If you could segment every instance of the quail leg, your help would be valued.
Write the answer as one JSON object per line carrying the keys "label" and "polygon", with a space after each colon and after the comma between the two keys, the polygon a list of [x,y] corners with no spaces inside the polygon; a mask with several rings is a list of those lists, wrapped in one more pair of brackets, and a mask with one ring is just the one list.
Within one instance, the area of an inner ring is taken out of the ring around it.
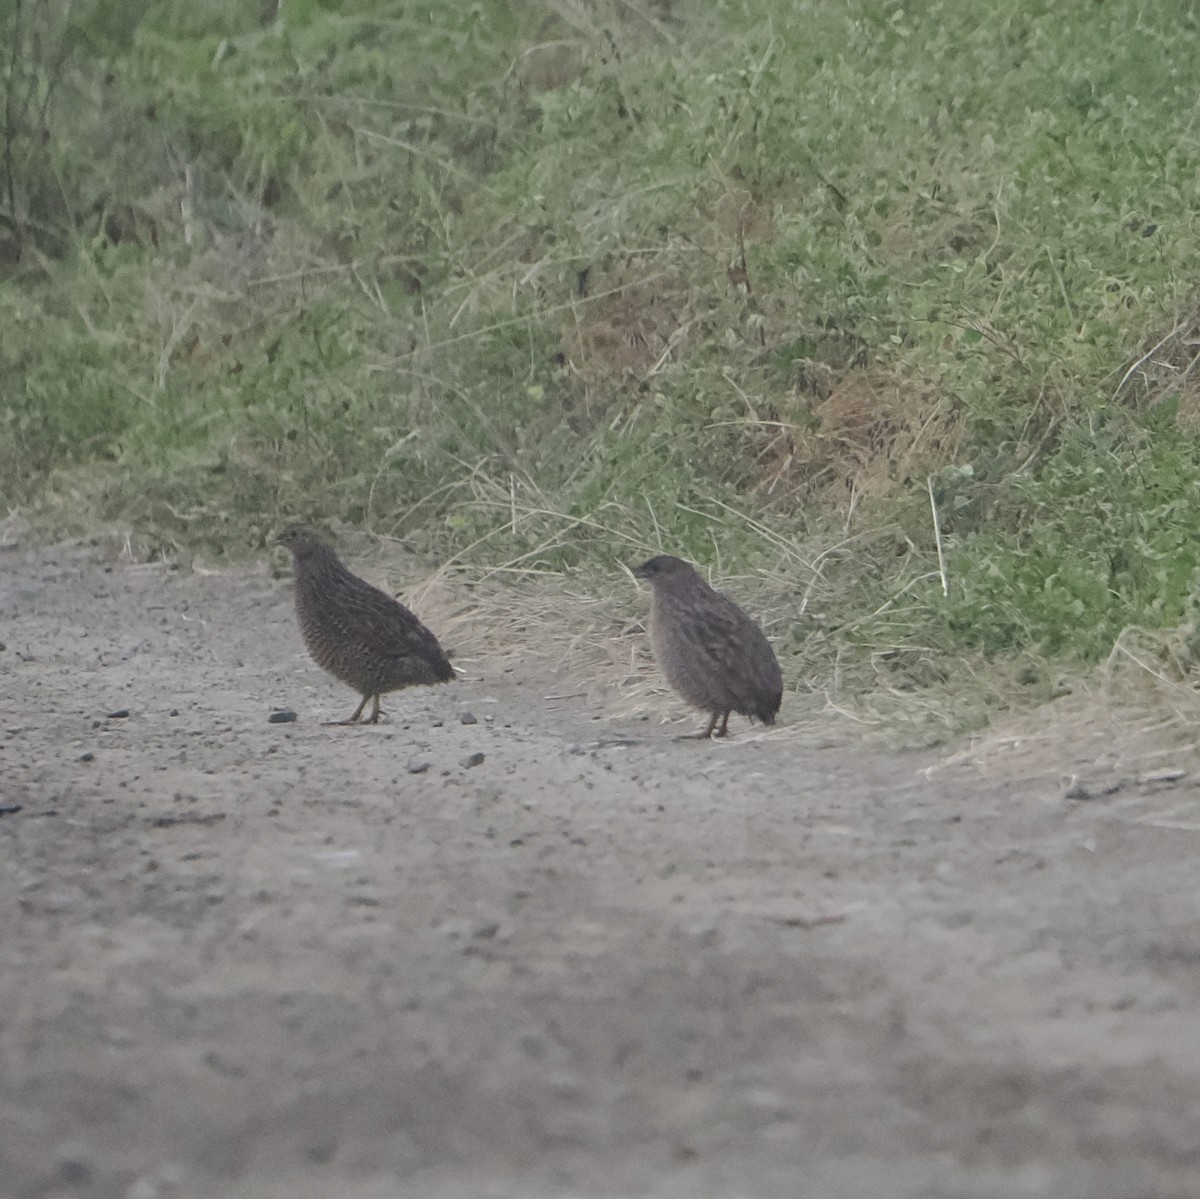
{"label": "quail leg", "polygon": [[728,709],[721,714],[721,719],[720,728],[714,733],[711,731],[716,722],[716,717],[714,714],[713,723],[709,730],[710,735],[717,737],[723,737],[727,735],[728,727],[728,723],[731,712]]}
{"label": "quail leg", "polygon": [[[680,735],[676,740],[709,740],[713,735],[713,731],[721,714],[718,712],[714,712],[706,729],[702,732]],[[726,713],[726,722],[728,718],[728,713]]]}
{"label": "quail leg", "polygon": [[367,722],[371,723],[378,719],[378,696],[373,697],[364,695],[363,699],[350,717],[344,720],[336,721],[322,722],[324,726],[328,727],[339,726],[344,726],[358,723],[368,699],[375,698],[375,714],[373,719]]}

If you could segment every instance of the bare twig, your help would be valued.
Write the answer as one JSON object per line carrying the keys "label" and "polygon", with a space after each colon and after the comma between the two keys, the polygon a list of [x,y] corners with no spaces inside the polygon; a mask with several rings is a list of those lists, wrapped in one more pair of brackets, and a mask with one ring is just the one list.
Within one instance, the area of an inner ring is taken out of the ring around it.
{"label": "bare twig", "polygon": [[377,132],[362,126],[349,126],[355,134],[370,140],[379,141],[403,150],[412,155],[432,162],[449,172],[463,179],[468,180],[476,187],[480,187],[479,182],[467,171],[448,159],[405,140]]}
{"label": "bare twig", "polygon": [[1060,269],[1048,245],[1044,248],[1062,298],[1072,325],[1077,327],[1078,323],[1066,289],[1065,282]]}
{"label": "bare twig", "polygon": [[5,92],[5,114],[4,147],[7,202],[15,238],[18,258],[21,253],[23,238],[23,223],[17,206],[14,156],[13,151],[16,133],[13,108],[20,49],[22,40],[21,33],[21,21],[23,13],[22,0],[14,0],[11,35],[12,43],[9,72]]}
{"label": "bare twig", "polygon": [[933,476],[929,475],[927,479],[927,485],[930,502],[937,551],[939,570],[939,575],[944,596],[948,597],[948,580],[945,561],[943,539],[940,524],[940,518],[933,489]]}
{"label": "bare twig", "polygon": [[1113,394],[1113,401],[1115,402],[1124,388],[1136,371],[1150,359],[1164,346],[1187,329],[1187,321],[1179,324],[1143,355],[1130,366],[1122,377]]}

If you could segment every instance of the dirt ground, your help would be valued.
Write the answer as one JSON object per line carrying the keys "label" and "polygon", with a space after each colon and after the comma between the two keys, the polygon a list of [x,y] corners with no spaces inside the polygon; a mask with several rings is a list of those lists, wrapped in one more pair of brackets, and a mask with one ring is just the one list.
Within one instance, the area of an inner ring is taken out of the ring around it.
{"label": "dirt ground", "polygon": [[[1119,720],[1057,733],[1031,757],[1017,738],[990,755],[868,750],[845,719],[806,717],[767,734],[740,721],[727,744],[674,740],[697,722],[649,683],[642,712],[528,648],[527,659],[475,651],[463,632],[455,685],[390,697],[378,728],[320,727],[352,710],[355,698],[308,661],[291,616],[289,583],[262,568],[210,574],[137,563],[105,547],[11,545],[0,559],[0,1195],[102,1199],[524,1199],[637,1196],[744,1199],[1139,1199],[1200,1196],[1200,761],[1194,748],[1139,772],[1134,733]],[[280,707],[295,709],[296,723],[267,722]]]}

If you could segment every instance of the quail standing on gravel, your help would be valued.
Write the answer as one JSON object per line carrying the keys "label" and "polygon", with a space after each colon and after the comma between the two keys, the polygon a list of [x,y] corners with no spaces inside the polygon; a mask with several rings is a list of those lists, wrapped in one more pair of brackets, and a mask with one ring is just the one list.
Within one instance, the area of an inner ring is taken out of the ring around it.
{"label": "quail standing on gravel", "polygon": [[652,594],[649,634],[654,657],[669,682],[687,703],[712,715],[703,737],[725,736],[731,711],[773,724],[782,700],[782,674],[773,649],[759,626],[735,603],[709,586],[690,564],[667,554],[651,559],[632,571],[636,577],[650,582]]}
{"label": "quail standing on gravel", "polygon": [[380,695],[414,685],[449,682],[455,673],[434,634],[404,605],[348,571],[331,548],[306,527],[294,525],[283,530],[275,540],[292,552],[294,559],[295,605],[299,626],[309,653],[321,667],[360,693],[363,699],[348,720],[331,723],[352,724],[359,721],[368,701],[374,706],[364,723],[376,723],[380,716]]}

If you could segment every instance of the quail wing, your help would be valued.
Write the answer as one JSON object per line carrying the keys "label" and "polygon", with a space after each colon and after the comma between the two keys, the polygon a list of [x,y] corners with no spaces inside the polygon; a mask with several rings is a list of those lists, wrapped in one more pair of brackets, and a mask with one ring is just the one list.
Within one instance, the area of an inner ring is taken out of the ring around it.
{"label": "quail wing", "polygon": [[781,687],[781,678],[774,654],[763,632],[745,613],[726,597],[706,587],[706,594],[689,596],[687,601],[676,609],[682,633],[691,648],[710,663],[712,676],[720,678],[728,689],[730,705],[738,710],[756,711],[763,706],[764,695],[774,695]]}
{"label": "quail wing", "polygon": [[384,659],[438,663],[445,660],[445,655],[435,635],[405,606],[381,590],[351,574],[346,588],[339,590],[337,620],[339,627],[368,642],[373,653]]}

